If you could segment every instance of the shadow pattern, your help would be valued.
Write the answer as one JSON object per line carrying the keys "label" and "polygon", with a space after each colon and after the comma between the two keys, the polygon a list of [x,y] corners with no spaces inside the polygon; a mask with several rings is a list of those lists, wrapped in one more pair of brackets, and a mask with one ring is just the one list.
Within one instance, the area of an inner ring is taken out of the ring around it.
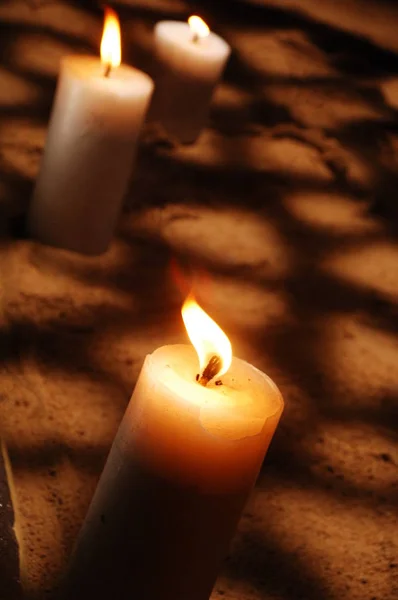
{"label": "shadow pattern", "polygon": [[[25,283],[14,279],[2,297],[6,317],[0,332],[0,354],[3,371],[13,374],[33,357],[38,364],[72,379],[83,373],[85,379],[104,386],[111,381],[120,392],[115,401],[115,424],[103,443],[92,444],[56,435],[39,445],[19,444],[14,435],[10,450],[16,472],[53,470],[66,456],[76,469],[97,478],[142,360],[144,347],[138,344],[134,356],[117,356],[117,337],[129,332],[138,339],[155,330],[160,340],[180,340],[183,333],[178,321],[178,303],[169,269],[171,257],[184,265],[194,279],[204,273],[221,288],[231,281],[283,299],[285,311],[271,323],[246,330],[228,321],[214,299],[207,297],[207,304],[231,330],[236,346],[249,347],[258,364],[278,382],[287,400],[286,412],[259,479],[259,492],[268,491],[270,516],[259,523],[248,513],[224,570],[231,587],[245,583],[256,597],[289,600],[331,600],[336,597],[325,574],[320,572],[304,542],[293,550],[282,536],[284,516],[271,511],[278,498],[288,501],[290,491],[309,495],[322,506],[332,502],[355,517],[364,511],[369,519],[397,508],[397,468],[398,380],[391,372],[363,398],[363,387],[342,381],[338,371],[339,357],[333,349],[334,329],[348,354],[352,343],[373,362],[377,353],[366,349],[374,343],[394,348],[396,361],[398,321],[397,286],[392,293],[379,284],[385,275],[381,267],[368,278],[349,277],[328,266],[337,258],[356,256],[380,244],[396,252],[398,174],[396,166],[397,108],[385,88],[398,77],[398,56],[359,36],[289,11],[232,0],[226,2],[187,2],[187,11],[115,2],[126,26],[125,59],[151,72],[152,65],[151,28],[161,18],[185,18],[189,12],[200,12],[231,44],[234,52],[225,76],[225,87],[237,96],[216,97],[209,128],[194,149],[179,148],[167,139],[144,134],[135,177],[115,244],[126,249],[118,262],[80,261],[55,251],[50,263],[29,257],[30,267],[49,275],[59,270],[78,288],[82,285],[93,302],[89,315],[72,302],[65,307],[54,292],[55,306],[39,306],[47,294],[37,292],[33,316],[26,312],[29,300],[18,287]],[[180,220],[188,232],[208,210],[223,213],[244,211],[276,233],[289,267],[275,270],[271,257],[260,264],[236,260],[208,249],[205,244],[182,245],[163,232]],[[62,42],[74,51],[95,52],[92,37],[72,35],[50,26],[17,22],[0,26],[1,67],[41,90],[36,102],[0,106],[0,134],[4,123],[24,117],[43,124],[47,120],[55,85],[54,77],[13,64],[12,45],[29,32]],[[32,181],[0,156],[0,168],[7,201],[26,200]],[[258,148],[296,148],[312,157],[311,168],[298,170],[286,160],[266,164],[270,154],[257,161]],[[4,264],[12,260],[14,246],[33,243],[22,241],[23,227],[3,214],[2,221]],[[325,197],[361,215],[361,228],[353,218],[326,224],[317,219]],[[112,332],[112,352],[123,367],[114,370],[95,350],[102,328]],[[394,549],[386,530],[378,550],[383,558],[382,569],[394,573]],[[88,493],[63,541],[67,557],[90,497]],[[66,3],[88,14],[100,24],[101,12],[96,2]],[[291,198],[314,198],[309,214]],[[392,576],[383,589],[392,598],[397,588]],[[351,460],[335,448],[335,438],[355,457]],[[216,586],[215,596],[229,597],[221,583]],[[283,57],[275,69],[271,58],[280,51]],[[0,424],[0,434],[9,435],[9,426]],[[112,301],[97,300],[100,294],[111,294]],[[351,565],[345,565],[345,579],[351,579]],[[359,589],[377,589],[358,580]],[[44,10],[42,3],[33,3],[32,11]],[[359,470],[364,461],[370,466],[366,473]],[[1,418],[10,407],[5,398]],[[51,596],[56,578],[47,585]],[[346,589],[339,597],[354,598]],[[390,287],[398,284],[392,273]],[[296,536],[306,532],[297,525]],[[42,597],[36,589],[29,597]],[[359,377],[368,369],[360,367]]]}

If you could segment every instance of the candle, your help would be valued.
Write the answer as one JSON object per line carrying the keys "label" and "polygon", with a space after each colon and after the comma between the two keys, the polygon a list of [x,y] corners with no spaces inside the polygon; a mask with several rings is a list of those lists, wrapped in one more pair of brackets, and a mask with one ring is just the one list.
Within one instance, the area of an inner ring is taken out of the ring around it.
{"label": "candle", "polygon": [[155,45],[158,62],[158,73],[152,109],[152,116],[161,122],[168,133],[182,143],[191,143],[195,141],[206,121],[214,89],[222,73],[230,52],[230,47],[222,38],[211,32],[203,20],[196,16],[191,16],[188,23],[173,21],[162,21],[155,26]]}
{"label": "candle", "polygon": [[274,383],[264,374],[246,362],[233,358],[229,339],[190,297],[183,306],[183,317],[191,339],[200,357],[200,368],[194,348],[188,345],[163,346],[146,358],[134,392],[114,442],[77,543],[65,585],[65,598],[106,598],[152,600],[207,600],[243,508],[253,486],[283,409],[283,400]]}
{"label": "candle", "polygon": [[121,65],[120,32],[117,16],[108,8],[101,47],[101,60],[92,57],[70,56],[63,59],[44,155],[29,214],[29,227],[33,235],[43,242],[87,254],[100,254],[106,250],[110,242],[131,174],[137,140],[153,89],[153,82],[147,75],[131,67]]}

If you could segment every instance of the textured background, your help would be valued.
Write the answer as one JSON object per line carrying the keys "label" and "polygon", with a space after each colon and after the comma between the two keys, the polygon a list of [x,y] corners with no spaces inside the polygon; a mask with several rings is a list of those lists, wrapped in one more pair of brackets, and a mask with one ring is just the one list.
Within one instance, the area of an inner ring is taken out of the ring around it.
{"label": "textured background", "polygon": [[[281,387],[287,407],[252,500],[213,594],[226,600],[392,600],[398,597],[397,533],[398,303],[397,186],[398,162],[398,9],[392,1],[294,0],[247,3],[232,1],[199,3],[165,0],[118,4],[124,38],[124,61],[152,70],[151,31],[156,20],[198,12],[233,45],[233,57],[215,99],[210,125],[194,147],[175,147],[151,126],[145,131],[135,175],[115,241],[106,256],[90,259],[42,246],[25,237],[23,219],[41,154],[61,55],[72,52],[98,52],[103,16],[96,3],[4,0],[0,7],[0,434],[9,447],[13,469],[23,551],[22,575],[29,600],[50,597],[62,572],[145,354],[160,345],[186,340],[179,313],[182,297],[176,285],[175,257],[180,258],[192,276],[199,301],[230,335],[235,353],[269,373]],[[0,582],[0,600],[14,600],[5,594]]]}

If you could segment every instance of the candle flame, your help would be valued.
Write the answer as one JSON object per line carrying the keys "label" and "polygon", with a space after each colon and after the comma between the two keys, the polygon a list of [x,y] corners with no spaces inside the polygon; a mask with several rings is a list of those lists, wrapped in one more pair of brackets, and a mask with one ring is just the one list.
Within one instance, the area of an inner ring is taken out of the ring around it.
{"label": "candle flame", "polygon": [[188,22],[191,29],[192,33],[195,38],[202,39],[208,37],[210,33],[210,29],[201,17],[194,15],[188,18]]}
{"label": "candle flame", "polygon": [[121,40],[119,19],[116,13],[110,8],[106,6],[105,13],[104,26],[101,44],[101,59],[103,63],[114,68],[119,66],[121,62]]}
{"label": "candle flame", "polygon": [[199,360],[200,372],[202,373],[212,357],[217,356],[221,361],[221,366],[218,372],[214,376],[220,376],[226,373],[230,366],[232,361],[232,349],[231,344],[227,336],[222,330],[207,314],[197,303],[191,294],[186,300],[182,308],[182,317],[189,337],[198,355]]}

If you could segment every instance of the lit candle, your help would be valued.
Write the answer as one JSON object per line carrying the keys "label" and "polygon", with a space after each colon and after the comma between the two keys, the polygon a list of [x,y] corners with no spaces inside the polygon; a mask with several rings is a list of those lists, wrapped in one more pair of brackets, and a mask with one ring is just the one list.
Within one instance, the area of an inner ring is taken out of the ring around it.
{"label": "lit candle", "polygon": [[190,297],[183,306],[183,317],[189,335],[199,355],[200,367],[194,348],[188,345],[163,346],[146,358],[134,392],[114,442],[77,543],[65,585],[65,598],[116,598],[120,600],[207,600],[248,496],[253,486],[283,410],[283,401],[279,391],[269,378],[250,364],[233,357],[228,337]]}
{"label": "lit candle", "polygon": [[152,117],[160,121],[168,133],[182,143],[193,143],[198,136],[206,121],[214,89],[221,76],[230,53],[230,47],[222,38],[211,32],[205,22],[198,16],[191,16],[188,23],[173,21],[162,21],[155,26],[155,45],[158,62],[158,73],[152,109]]}
{"label": "lit candle", "polygon": [[42,242],[88,254],[100,254],[106,250],[110,242],[131,174],[137,140],[153,89],[153,82],[147,75],[133,68],[121,65],[120,29],[116,14],[108,8],[101,47],[101,59],[83,56],[68,56],[63,61],[44,154],[29,214],[29,226],[32,233]]}

